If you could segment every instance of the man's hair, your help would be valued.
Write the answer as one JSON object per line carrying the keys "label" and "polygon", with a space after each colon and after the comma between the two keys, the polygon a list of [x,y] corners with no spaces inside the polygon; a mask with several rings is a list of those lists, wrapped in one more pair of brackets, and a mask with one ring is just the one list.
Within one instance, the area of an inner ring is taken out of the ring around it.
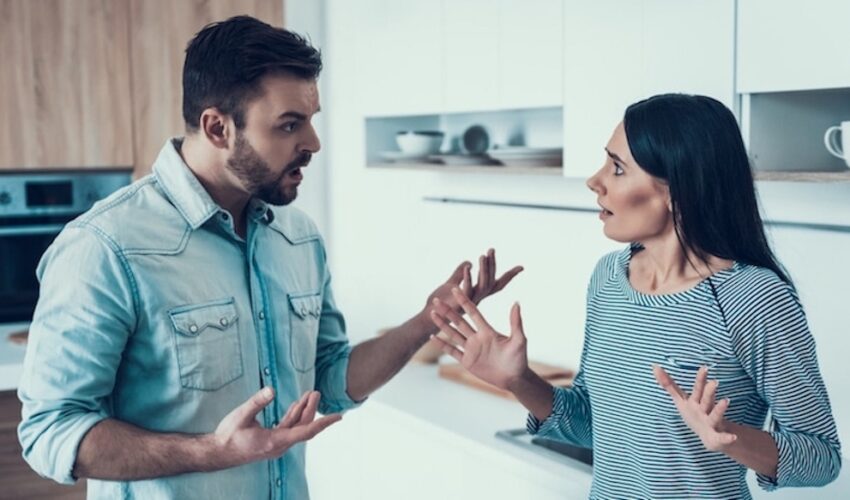
{"label": "man's hair", "polygon": [[285,74],[308,80],[317,78],[322,68],[321,55],[306,39],[295,33],[275,27],[249,16],[236,16],[221,22],[209,24],[196,34],[187,46],[183,72],[183,116],[188,132],[197,131],[203,110],[212,107],[232,117],[238,130],[245,127],[244,107],[249,101],[261,94],[260,80],[266,75]]}

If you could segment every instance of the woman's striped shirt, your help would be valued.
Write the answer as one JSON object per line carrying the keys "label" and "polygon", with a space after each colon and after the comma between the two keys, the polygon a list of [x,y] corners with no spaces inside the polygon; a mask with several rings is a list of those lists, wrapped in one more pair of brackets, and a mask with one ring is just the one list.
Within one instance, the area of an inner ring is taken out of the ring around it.
{"label": "woman's striped shirt", "polygon": [[[594,448],[593,481],[590,496],[595,499],[635,498],[751,498],[745,479],[746,469],[721,452],[706,451],[699,438],[684,423],[669,395],[655,381],[651,365],[660,364],[686,393],[691,391],[698,366],[707,365],[710,379],[719,380],[717,399],[730,398],[726,419],[769,431],[779,447],[778,475],[775,480],[758,474],[758,485],[768,490],[786,486],[816,486],[826,484],[837,477],[841,464],[840,445],[827,393],[818,368],[814,341],[795,290],[769,269],[737,263],[684,292],[664,295],[642,294],[631,287],[628,276],[629,257],[640,247],[631,247],[605,256],[599,261],[589,283],[584,344],[579,371],[571,389],[555,389],[553,413],[542,423],[529,414],[528,432]],[[772,418],[765,428],[768,410]]]}

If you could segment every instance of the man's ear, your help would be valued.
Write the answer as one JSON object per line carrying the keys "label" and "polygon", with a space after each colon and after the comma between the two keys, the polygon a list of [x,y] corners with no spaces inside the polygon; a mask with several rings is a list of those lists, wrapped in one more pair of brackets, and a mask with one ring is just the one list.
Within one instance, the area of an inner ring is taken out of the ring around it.
{"label": "man's ear", "polygon": [[211,107],[204,110],[201,115],[200,120],[200,130],[204,137],[213,145],[218,148],[225,149],[229,148],[233,127],[233,122],[230,117],[220,112],[217,108]]}

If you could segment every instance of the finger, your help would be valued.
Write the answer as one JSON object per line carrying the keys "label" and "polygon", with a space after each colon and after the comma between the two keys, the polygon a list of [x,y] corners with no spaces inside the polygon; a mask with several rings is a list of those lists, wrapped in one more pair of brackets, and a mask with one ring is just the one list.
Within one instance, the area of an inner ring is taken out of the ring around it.
{"label": "finger", "polygon": [[463,352],[459,349],[445,340],[433,334],[430,338],[435,341],[436,341],[442,351],[447,354],[451,356],[458,361],[462,361],[463,356]]}
{"label": "finger", "polygon": [[700,405],[703,411],[707,414],[711,412],[715,405],[716,391],[719,384],[717,380],[710,380],[706,385]]}
{"label": "finger", "polygon": [[306,404],[298,422],[294,427],[301,425],[305,425],[313,421],[315,418],[319,403],[322,395],[317,391],[312,391],[309,396]]}
{"label": "finger", "polygon": [[659,384],[663,388],[669,393],[675,402],[686,398],[686,395],[664,369],[658,365],[653,365],[653,371],[656,379]]}
{"label": "finger", "polygon": [[434,311],[431,311],[431,318],[433,323],[450,339],[460,346],[462,347],[466,342],[466,337],[464,336],[448,323]]}
{"label": "finger", "polygon": [[481,296],[486,295],[489,290],[490,285],[488,273],[489,265],[487,255],[482,255],[479,259],[479,267],[478,282],[476,288],[476,294],[472,298],[473,302],[480,298]]}
{"label": "finger", "polygon": [[499,278],[498,278],[494,284],[493,292],[497,292],[501,290],[518,274],[525,269],[521,266],[516,266],[505,273]]}
{"label": "finger", "polygon": [[495,284],[496,263],[496,259],[495,250],[491,248],[488,251],[488,261],[489,265],[488,272],[488,281],[491,286]]}
{"label": "finger", "polygon": [[434,306],[433,310],[437,312],[444,320],[459,331],[460,334],[464,337],[464,341],[469,337],[477,333],[475,329],[458,313],[452,308],[438,298],[435,298],[433,302]]}
{"label": "finger", "polygon": [[511,326],[511,341],[519,342],[520,341],[525,342],[526,340],[523,328],[520,306],[518,302],[515,302],[511,310],[510,318]]}
{"label": "finger", "polygon": [[268,387],[264,387],[236,409],[235,412],[238,422],[243,425],[251,424],[256,418],[257,414],[265,408],[274,398],[274,392],[272,388]]}
{"label": "finger", "polygon": [[468,262],[464,270],[464,279],[462,285],[464,282],[466,286],[461,288],[466,296],[472,296],[475,290],[472,280],[471,272],[472,264]]}
{"label": "finger", "polygon": [[306,391],[299,399],[290,405],[284,417],[277,426],[281,427],[291,427],[297,423],[300,419],[304,408],[312,391]]}
{"label": "finger", "polygon": [[464,267],[471,265],[468,261],[464,261],[455,269],[449,278],[448,282],[456,285],[460,283],[463,278],[464,274]]}
{"label": "finger", "polygon": [[718,433],[715,439],[720,445],[727,446],[733,443],[737,440],[737,435],[729,433]]}
{"label": "finger", "polygon": [[296,426],[292,428],[280,429],[274,429],[272,436],[275,447],[283,451],[289,448],[294,444],[312,439],[316,435],[323,430],[342,419],[342,415],[338,413],[322,417],[306,424]]}
{"label": "finger", "polygon": [[478,331],[488,330],[492,332],[492,328],[488,323],[478,309],[475,304],[458,289],[454,288],[452,292],[462,309],[470,316],[476,326]]}
{"label": "finger", "polygon": [[702,401],[703,391],[706,384],[708,369],[704,366],[700,366],[695,377],[693,388],[692,392],[689,399],[698,402]]}
{"label": "finger", "polygon": [[723,420],[725,413],[729,406],[730,400],[727,398],[717,402],[717,403],[709,415],[710,421],[714,424],[720,423]]}

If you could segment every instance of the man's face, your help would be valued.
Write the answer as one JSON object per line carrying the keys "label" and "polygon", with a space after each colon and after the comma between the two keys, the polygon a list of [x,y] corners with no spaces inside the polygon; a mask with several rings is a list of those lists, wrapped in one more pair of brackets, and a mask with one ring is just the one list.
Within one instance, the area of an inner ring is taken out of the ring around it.
{"label": "man's face", "polygon": [[302,179],[302,168],[307,166],[313,154],[320,150],[320,143],[311,122],[312,117],[319,111],[319,98],[315,80],[306,80],[286,75],[266,76],[261,82],[262,95],[251,100],[245,107],[245,127],[235,133],[233,152],[227,162],[227,168],[239,181],[245,191],[267,203],[275,205],[287,205],[297,197],[297,188]]}

